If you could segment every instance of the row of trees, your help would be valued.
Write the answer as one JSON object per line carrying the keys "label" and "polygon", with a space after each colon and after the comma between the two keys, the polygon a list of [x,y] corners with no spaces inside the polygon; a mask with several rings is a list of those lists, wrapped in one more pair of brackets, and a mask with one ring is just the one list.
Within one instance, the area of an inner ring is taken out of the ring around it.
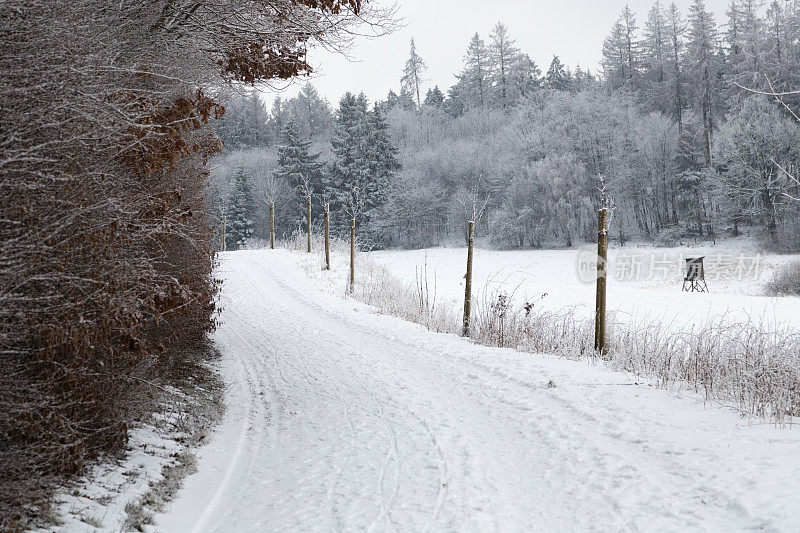
{"label": "row of trees", "polygon": [[[614,221],[619,240],[646,239],[664,243],[736,233],[748,225],[762,229],[771,245],[798,249],[797,182],[792,178],[797,160],[798,121],[790,113],[797,95],[785,96],[786,107],[767,96],[754,95],[752,90],[770,92],[800,86],[800,53],[795,35],[800,33],[800,9],[794,1],[762,6],[752,1],[734,0],[724,33],[700,0],[694,0],[686,18],[676,6],[655,2],[642,31],[632,10],[625,8],[603,45],[603,75],[600,79],[578,67],[572,72],[555,57],[544,75],[518,46],[503,24],[496,25],[486,44],[478,34],[469,41],[463,64],[447,94],[425,83],[425,61],[413,42],[401,77],[399,94],[393,91],[370,112],[384,117],[401,164],[395,172],[378,175],[377,204],[368,206],[373,222],[379,212],[383,233],[375,231],[372,245],[422,246],[459,238],[474,206],[485,205],[483,231],[499,246],[538,246],[594,239],[594,214],[598,208],[600,179],[620,207]],[[274,132],[289,120],[298,124],[297,140],[276,140],[284,146],[308,142],[308,152],[318,154],[313,191],[314,197],[335,199],[334,190],[346,191],[370,175],[369,164],[337,172],[337,182],[326,182],[337,162],[335,126],[315,128],[312,124],[335,124],[336,117],[310,86],[298,98],[276,102],[266,126]],[[279,190],[302,190],[298,182],[282,170],[276,173],[265,169],[257,172],[281,178]],[[264,221],[264,202],[256,210],[256,236]]]}
{"label": "row of trees", "polygon": [[280,142],[280,135],[284,125],[290,122],[294,122],[303,138],[312,139],[320,139],[330,135],[333,119],[333,111],[329,102],[321,96],[312,84],[306,83],[296,97],[284,101],[279,95],[274,101],[270,112],[256,91],[235,96],[226,103],[226,115],[215,124],[215,130],[224,143],[226,150],[230,152],[240,149],[273,146]]}
{"label": "row of trees", "polygon": [[[281,124],[273,167],[242,162],[243,154],[238,154],[232,164],[232,184],[221,192],[228,199],[223,203],[229,221],[227,243],[230,250],[244,246],[249,237],[266,237],[263,233],[267,226],[266,216],[268,205],[274,202],[278,205],[276,224],[278,233],[285,235],[301,227],[304,222],[306,198],[312,197],[313,212],[319,216],[325,203],[330,204],[332,214],[332,232],[345,234],[352,218],[357,220],[364,245],[377,245],[386,241],[384,228],[380,214],[387,201],[389,188],[400,165],[388,132],[389,126],[379,106],[371,109],[365,96],[348,93],[341,99],[331,123],[325,154],[318,152],[303,127],[312,123],[313,115],[300,118],[273,112],[274,122]],[[307,86],[303,92],[313,91]]]}
{"label": "row of trees", "polygon": [[682,130],[686,109],[693,110],[702,117],[703,137],[703,163],[709,166],[713,163],[712,148],[715,132],[724,120],[727,113],[749,95],[748,89],[783,91],[800,86],[800,39],[800,4],[794,1],[732,0],[728,10],[726,24],[721,28],[702,0],[693,1],[685,18],[674,2],[667,6],[660,1],[654,3],[641,29],[633,11],[626,6],[603,46],[603,65],[605,80],[609,87],[634,92],[645,109],[671,116]]}
{"label": "row of trees", "polygon": [[456,76],[457,82],[449,88],[447,96],[436,86],[428,90],[423,101],[421,97],[421,87],[427,67],[425,62],[417,51],[414,41],[411,41],[410,54],[403,71],[400,94],[391,91],[386,101],[387,108],[398,104],[405,109],[420,109],[423,105],[443,109],[453,117],[462,116],[468,109],[488,107],[510,109],[542,88],[557,90],[580,89],[595,81],[594,75],[578,66],[574,73],[562,63],[558,56],[554,56],[544,76],[540,68],[528,54],[521,51],[505,25],[499,22],[489,35],[488,42],[477,33],[471,39],[466,50],[462,69]]}
{"label": "row of trees", "polygon": [[[365,2],[357,0],[279,0],[267,3],[220,0],[123,1],[73,0],[6,0],[0,10],[0,193],[0,420],[0,530],[24,528],[46,502],[52,483],[83,471],[91,459],[123,448],[130,426],[151,407],[145,400],[173,368],[195,359],[214,323],[216,283],[213,277],[212,237],[216,224],[206,198],[207,160],[221,148],[209,125],[223,114],[223,88],[310,73],[305,57],[307,45],[323,39],[331,46],[348,39],[348,29],[363,20]],[[260,124],[264,113],[255,106],[253,124]]]}
{"label": "row of trees", "polygon": [[[694,0],[686,19],[674,3],[668,6],[656,1],[641,32],[634,13],[626,7],[603,45],[603,75],[600,80],[579,68],[570,73],[555,57],[546,75],[519,67],[529,63],[501,23],[494,28],[488,48],[477,34],[469,44],[463,68],[446,97],[435,86],[421,103],[391,93],[384,104],[404,166],[393,188],[392,204],[396,226],[407,228],[401,242],[411,245],[431,244],[462,233],[465,204],[475,204],[476,195],[486,201],[486,230],[498,246],[539,246],[550,241],[571,245],[577,237],[593,240],[600,179],[620,206],[615,222],[621,240],[642,238],[671,243],[689,237],[714,237],[725,232],[736,235],[744,224],[762,228],[773,246],[798,248],[797,182],[792,178],[797,160],[798,123],[790,112],[795,94],[785,96],[786,107],[768,96],[754,96],[754,91],[772,92],[800,86],[800,39],[800,9],[797,2],[764,4],[747,0],[732,1],[726,31],[723,35],[702,0]],[[418,50],[413,50],[402,79],[407,79],[413,65],[424,65]]]}

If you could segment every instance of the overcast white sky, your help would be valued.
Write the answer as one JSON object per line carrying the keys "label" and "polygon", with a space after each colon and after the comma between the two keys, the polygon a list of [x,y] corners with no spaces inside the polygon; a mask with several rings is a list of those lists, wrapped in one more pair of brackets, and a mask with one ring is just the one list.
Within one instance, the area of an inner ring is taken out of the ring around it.
{"label": "overcast white sky", "polygon": [[[499,20],[506,24],[522,50],[529,53],[544,72],[555,54],[559,55],[563,62],[573,68],[578,64],[594,71],[599,68],[603,40],[626,3],[637,13],[638,26],[642,27],[654,0],[398,0],[398,14],[405,22],[405,26],[393,34],[376,39],[359,39],[351,51],[351,60],[319,50],[312,50],[309,59],[316,72],[312,82],[335,107],[345,91],[364,92],[372,100],[385,98],[390,88],[399,91],[401,72],[408,55],[409,41],[414,37],[418,52],[428,65],[426,89],[438,84],[444,92],[455,82],[454,74],[460,70],[469,39],[476,31],[487,40],[492,28]],[[714,12],[720,25],[725,23],[725,11],[730,0],[706,0],[707,7]],[[677,0],[685,17],[692,0]],[[280,93],[283,98],[292,96],[298,91],[295,86]],[[265,90],[263,97],[270,105],[276,93]],[[392,1],[374,0],[383,5],[390,5]]]}

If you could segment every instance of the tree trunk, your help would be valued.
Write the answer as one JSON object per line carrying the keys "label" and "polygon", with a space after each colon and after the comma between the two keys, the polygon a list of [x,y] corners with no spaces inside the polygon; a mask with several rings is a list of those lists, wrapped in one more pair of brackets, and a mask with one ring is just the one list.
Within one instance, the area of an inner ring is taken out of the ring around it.
{"label": "tree trunk", "polygon": [[595,323],[595,350],[603,357],[606,351],[606,321],[607,263],[608,249],[609,213],[608,209],[602,207],[598,214],[598,247],[597,270],[596,318]]}
{"label": "tree trunk", "polygon": [[271,249],[275,249],[275,217],[274,219],[275,211],[275,203],[271,201],[269,209],[269,229],[270,245]]}
{"label": "tree trunk", "polygon": [[311,230],[311,196],[307,196],[307,251],[309,254],[312,253]]}
{"label": "tree trunk", "polygon": [[324,221],[324,230],[326,268],[326,270],[331,271],[330,252],[330,238],[329,234],[330,226],[330,204],[326,202],[325,206]]}
{"label": "tree trunk", "polygon": [[475,221],[470,221],[468,225],[468,244],[467,271],[465,277],[465,291],[464,312],[462,336],[467,337],[470,331],[471,313],[472,276],[472,271],[474,247],[474,239]]}

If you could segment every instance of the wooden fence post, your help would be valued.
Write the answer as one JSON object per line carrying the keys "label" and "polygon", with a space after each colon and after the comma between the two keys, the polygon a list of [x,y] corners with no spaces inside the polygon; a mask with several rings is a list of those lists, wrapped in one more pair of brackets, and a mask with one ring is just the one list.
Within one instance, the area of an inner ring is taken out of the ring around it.
{"label": "wooden fence post", "polygon": [[605,355],[606,349],[606,317],[607,267],[609,231],[609,211],[606,207],[599,210],[598,219],[598,247],[597,270],[596,318],[595,323],[595,349],[601,356]]}
{"label": "wooden fence post", "polygon": [[354,217],[350,224],[351,233],[350,252],[350,292],[353,293],[354,291],[355,259],[355,235],[356,221]]}
{"label": "wooden fence post", "polygon": [[325,250],[326,270],[331,271],[330,252],[330,204],[326,202],[324,209],[324,234]]}
{"label": "wooden fence post", "polygon": [[275,203],[271,201],[269,209],[269,223],[270,245],[271,249],[275,249],[275,223],[274,219],[275,211]]}
{"label": "wooden fence post", "polygon": [[307,250],[309,254],[312,253],[311,232],[311,197],[310,194],[307,198],[306,206],[307,208]]}
{"label": "wooden fence post", "polygon": [[467,337],[470,331],[471,309],[472,277],[473,252],[474,248],[474,236],[475,222],[471,220],[468,225],[468,245],[467,268],[465,288],[464,315],[462,336]]}
{"label": "wooden fence post", "polygon": [[221,251],[224,252],[226,251],[226,216],[223,216],[222,220],[221,231]]}

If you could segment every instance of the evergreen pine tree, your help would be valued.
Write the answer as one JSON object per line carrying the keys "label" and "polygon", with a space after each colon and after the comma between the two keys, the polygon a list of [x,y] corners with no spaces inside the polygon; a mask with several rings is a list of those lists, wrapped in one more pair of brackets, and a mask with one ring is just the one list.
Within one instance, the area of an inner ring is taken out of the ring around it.
{"label": "evergreen pine tree", "polygon": [[672,103],[670,107],[678,124],[679,136],[683,131],[683,109],[686,100],[684,96],[683,63],[685,25],[677,4],[673,1],[668,8],[666,22],[668,37],[668,70],[670,90]]}
{"label": "evergreen pine tree", "polygon": [[597,81],[593,74],[588,70],[583,70],[579,64],[574,72],[571,90],[575,92],[578,92],[586,90],[592,87]]}
{"label": "evergreen pine tree", "polygon": [[368,202],[368,208],[373,209],[385,202],[387,190],[391,183],[391,176],[401,168],[398,156],[399,150],[393,145],[389,131],[389,126],[379,108],[375,106],[374,110],[367,116],[370,124],[369,163],[371,178],[367,192],[375,197]]}
{"label": "evergreen pine tree", "polygon": [[446,113],[453,118],[457,118],[463,115],[466,110],[466,101],[463,90],[463,85],[460,80],[448,89],[448,95],[444,102],[443,108]]}
{"label": "evergreen pine tree", "polygon": [[541,77],[542,73],[540,69],[528,54],[520,53],[511,68],[510,83],[512,87],[512,91],[523,98],[527,97],[540,87],[542,82]]}
{"label": "evergreen pine tree", "polygon": [[494,98],[502,108],[507,108],[516,102],[518,95],[512,82],[512,74],[514,67],[520,60],[520,51],[516,46],[516,42],[511,37],[506,26],[498,21],[490,36],[491,42],[489,50],[491,84],[495,93]]}
{"label": "evergreen pine tree", "polygon": [[444,95],[437,85],[433,89],[429,89],[426,95],[425,99],[424,104],[430,107],[441,109],[444,103]]}
{"label": "evergreen pine tree", "polygon": [[226,106],[226,114],[215,124],[215,129],[228,150],[270,145],[273,140],[268,124],[269,116],[263,103],[257,93],[253,92],[249,95],[232,99]]}
{"label": "evergreen pine tree", "polygon": [[409,111],[413,111],[417,110],[417,105],[413,95],[406,87],[401,87],[400,93],[398,97],[398,101],[397,103],[400,108]]}
{"label": "evergreen pine tree", "polygon": [[361,218],[365,209],[366,192],[370,181],[370,147],[371,127],[365,95],[356,96],[348,92],[342,98],[336,114],[331,142],[334,159],[324,179],[325,193],[331,198],[331,209],[337,213],[332,222],[333,228],[343,235],[349,217]]}
{"label": "evergreen pine tree", "polygon": [[713,14],[708,11],[703,0],[693,0],[689,13],[689,31],[687,47],[687,69],[694,83],[692,93],[695,104],[699,108],[703,123],[703,145],[707,167],[711,165],[711,151],[713,134],[715,126],[714,115],[714,92],[719,68],[717,52],[717,43],[718,35],[716,23]]}
{"label": "evergreen pine tree", "polygon": [[399,104],[399,96],[391,89],[390,89],[386,99],[381,105],[382,109],[387,112]]}
{"label": "evergreen pine tree", "polygon": [[669,49],[666,13],[663,8],[661,1],[657,0],[650,11],[645,25],[644,36],[642,43],[643,97],[650,107],[665,114],[670,110],[671,94],[669,87],[668,65]]}
{"label": "evergreen pine tree", "polygon": [[490,84],[489,79],[489,61],[487,48],[482,38],[476,33],[472,38],[470,42],[464,59],[465,65],[463,71],[459,76],[460,90],[465,100],[467,107],[481,107],[487,104],[489,88]]}
{"label": "evergreen pine tree", "polygon": [[255,204],[248,176],[244,173],[244,169],[240,167],[235,174],[233,187],[226,212],[226,247],[231,250],[243,248],[253,232],[253,212]]}
{"label": "evergreen pine tree", "polygon": [[372,112],[368,110],[366,97],[362,94],[357,97],[348,92],[341,100],[334,127],[334,132],[331,141],[335,159],[326,174],[325,187],[328,195],[331,199],[331,209],[337,213],[332,222],[335,231],[342,234],[346,232],[348,220],[355,217],[359,226],[364,228],[363,235],[371,245],[381,244],[376,240],[377,228],[369,227],[375,211],[385,203],[392,176],[400,167],[397,149],[393,146],[389,133],[389,127],[377,105]]}
{"label": "evergreen pine tree", "polygon": [[318,196],[322,191],[321,163],[317,161],[319,154],[311,154],[309,150],[311,145],[310,141],[305,141],[300,137],[298,125],[290,119],[285,125],[281,133],[280,144],[278,148],[278,166],[276,170],[276,176],[290,185],[297,193],[297,199],[298,205],[305,205],[306,197],[310,194],[316,202]]}
{"label": "evergreen pine tree", "polygon": [[571,82],[571,78],[559,57],[554,55],[553,59],[546,75],[545,79],[545,83],[548,88],[559,91],[566,91],[570,90]]}
{"label": "evergreen pine tree", "polygon": [[604,42],[602,64],[607,82],[614,88],[624,87],[635,88],[639,72],[639,44],[636,38],[637,29],[635,16],[630,8],[626,6],[613,26],[610,34]]}

